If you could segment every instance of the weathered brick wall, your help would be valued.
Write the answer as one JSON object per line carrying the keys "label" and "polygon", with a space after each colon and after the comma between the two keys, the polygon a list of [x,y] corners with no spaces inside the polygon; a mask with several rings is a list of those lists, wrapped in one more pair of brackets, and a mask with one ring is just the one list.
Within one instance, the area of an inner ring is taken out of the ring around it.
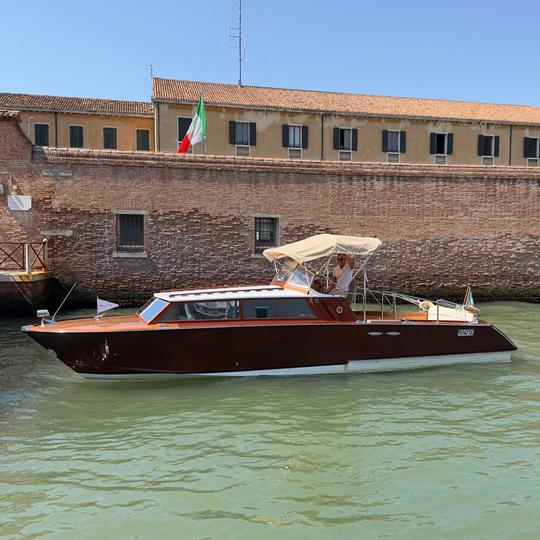
{"label": "weathered brick wall", "polygon": [[[540,298],[540,170],[502,167],[493,168],[422,165],[349,164],[333,162],[296,162],[242,158],[205,157],[76,150],[35,149],[32,158],[12,159],[0,140],[0,166],[10,169],[21,193],[34,196],[34,208],[24,217],[2,220],[0,239],[20,233],[23,226],[33,241],[45,232],[49,240],[52,274],[65,284],[78,280],[80,293],[136,302],[155,289],[269,281],[273,268],[263,259],[253,257],[255,214],[281,215],[281,242],[286,243],[320,232],[372,235],[382,239],[383,247],[370,266],[370,284],[425,294],[460,295],[468,282],[479,296]],[[115,258],[115,216],[111,210],[148,210],[145,259]]]}

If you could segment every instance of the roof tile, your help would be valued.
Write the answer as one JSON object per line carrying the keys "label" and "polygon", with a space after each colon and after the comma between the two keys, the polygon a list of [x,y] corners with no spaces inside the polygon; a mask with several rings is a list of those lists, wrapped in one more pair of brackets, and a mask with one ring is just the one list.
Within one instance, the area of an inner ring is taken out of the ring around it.
{"label": "roof tile", "polygon": [[11,108],[21,110],[32,110],[81,113],[132,115],[136,116],[153,114],[152,104],[147,102],[102,99],[94,98],[85,98],[39,95],[11,93],[0,93],[0,108]]}
{"label": "roof tile", "polygon": [[202,89],[205,102],[210,105],[216,105],[275,109],[280,110],[325,112],[380,117],[433,119],[444,120],[489,122],[515,124],[540,124],[540,108],[528,105],[510,105],[486,103],[417,98],[410,98],[289,89],[217,83],[213,83],[153,78],[153,100],[161,101],[197,102]]}

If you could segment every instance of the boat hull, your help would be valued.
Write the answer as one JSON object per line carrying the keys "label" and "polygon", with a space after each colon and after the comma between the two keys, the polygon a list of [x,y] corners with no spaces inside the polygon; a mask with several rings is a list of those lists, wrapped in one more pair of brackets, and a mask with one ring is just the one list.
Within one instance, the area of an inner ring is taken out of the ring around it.
{"label": "boat hull", "polygon": [[25,330],[43,346],[54,351],[59,359],[75,371],[88,378],[109,378],[124,379],[202,376],[309,375],[327,373],[372,372],[423,368],[464,363],[499,362],[509,361],[515,345],[491,324],[483,323],[473,325],[450,323],[416,323],[408,321],[378,322],[371,323],[305,323],[197,325],[155,328],[151,330],[123,331],[69,332],[41,331],[39,327],[29,327]]}

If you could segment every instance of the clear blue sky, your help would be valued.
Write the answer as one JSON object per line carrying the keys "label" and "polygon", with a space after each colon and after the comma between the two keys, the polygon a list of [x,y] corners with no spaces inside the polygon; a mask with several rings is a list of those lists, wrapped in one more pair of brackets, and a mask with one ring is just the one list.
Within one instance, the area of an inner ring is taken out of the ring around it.
{"label": "clear blue sky", "polygon": [[[332,2],[316,0],[244,0],[244,84],[405,96],[441,98],[540,105],[540,0],[383,0],[365,1],[341,0]],[[149,64],[153,64],[157,76],[172,78],[225,82],[237,82],[237,54],[229,37],[229,27],[237,25],[237,0],[90,0],[85,2],[72,0],[2,0],[0,28],[0,91],[145,100],[150,100]]]}

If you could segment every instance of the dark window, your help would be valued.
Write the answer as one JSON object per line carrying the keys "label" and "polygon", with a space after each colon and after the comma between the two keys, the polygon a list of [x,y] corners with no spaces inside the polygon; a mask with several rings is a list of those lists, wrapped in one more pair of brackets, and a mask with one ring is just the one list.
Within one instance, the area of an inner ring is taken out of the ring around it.
{"label": "dark window", "polygon": [[136,129],[137,146],[137,150],[142,151],[146,151],[150,150],[150,130]]}
{"label": "dark window", "polygon": [[243,300],[243,317],[247,319],[304,318],[314,318],[314,314],[306,300],[302,299],[264,299]]}
{"label": "dark window", "polygon": [[244,145],[248,146],[250,144],[249,131],[249,122],[236,122],[236,135],[235,139],[237,145]]}
{"label": "dark window", "polygon": [[232,300],[221,300],[219,301],[191,302],[187,303],[173,303],[170,307],[159,319],[160,322],[166,322],[190,320],[214,320],[235,319],[239,318],[239,312],[238,301]]}
{"label": "dark window", "polygon": [[289,147],[296,148],[301,148],[302,131],[301,126],[293,126],[289,125]]}
{"label": "dark window", "polygon": [[437,133],[436,136],[436,154],[446,154],[446,138],[447,140],[446,134]]}
{"label": "dark window", "polygon": [[34,128],[35,130],[35,144],[39,146],[49,146],[49,126],[46,124],[35,124]]}
{"label": "dark window", "polygon": [[339,132],[339,149],[342,150],[351,150],[352,148],[352,130],[350,129],[340,129]]}
{"label": "dark window", "polygon": [[393,153],[399,153],[400,149],[399,139],[400,137],[400,132],[398,131],[388,131],[388,142],[387,151]]}
{"label": "dark window", "polygon": [[191,118],[183,117],[179,117],[178,120],[178,142],[181,142],[184,138],[190,126],[192,120]]}
{"label": "dark window", "polygon": [[117,250],[123,252],[139,252],[144,251],[144,216],[140,214],[117,214]]}
{"label": "dark window", "polygon": [[483,144],[482,155],[485,156],[493,156],[493,151],[494,147],[493,143],[494,141],[494,137],[492,136],[484,136],[483,139]]}
{"label": "dark window", "polygon": [[77,148],[83,148],[83,126],[69,126],[70,147]]}
{"label": "dark window", "polygon": [[278,218],[257,217],[255,220],[255,253],[262,253],[265,249],[277,246],[278,231],[279,223]]}
{"label": "dark window", "polygon": [[536,158],[540,157],[539,152],[539,144],[540,138],[534,138],[524,137],[524,157],[529,158]]}
{"label": "dark window", "polygon": [[103,145],[104,149],[117,149],[117,128],[112,128],[107,127],[103,129]]}

